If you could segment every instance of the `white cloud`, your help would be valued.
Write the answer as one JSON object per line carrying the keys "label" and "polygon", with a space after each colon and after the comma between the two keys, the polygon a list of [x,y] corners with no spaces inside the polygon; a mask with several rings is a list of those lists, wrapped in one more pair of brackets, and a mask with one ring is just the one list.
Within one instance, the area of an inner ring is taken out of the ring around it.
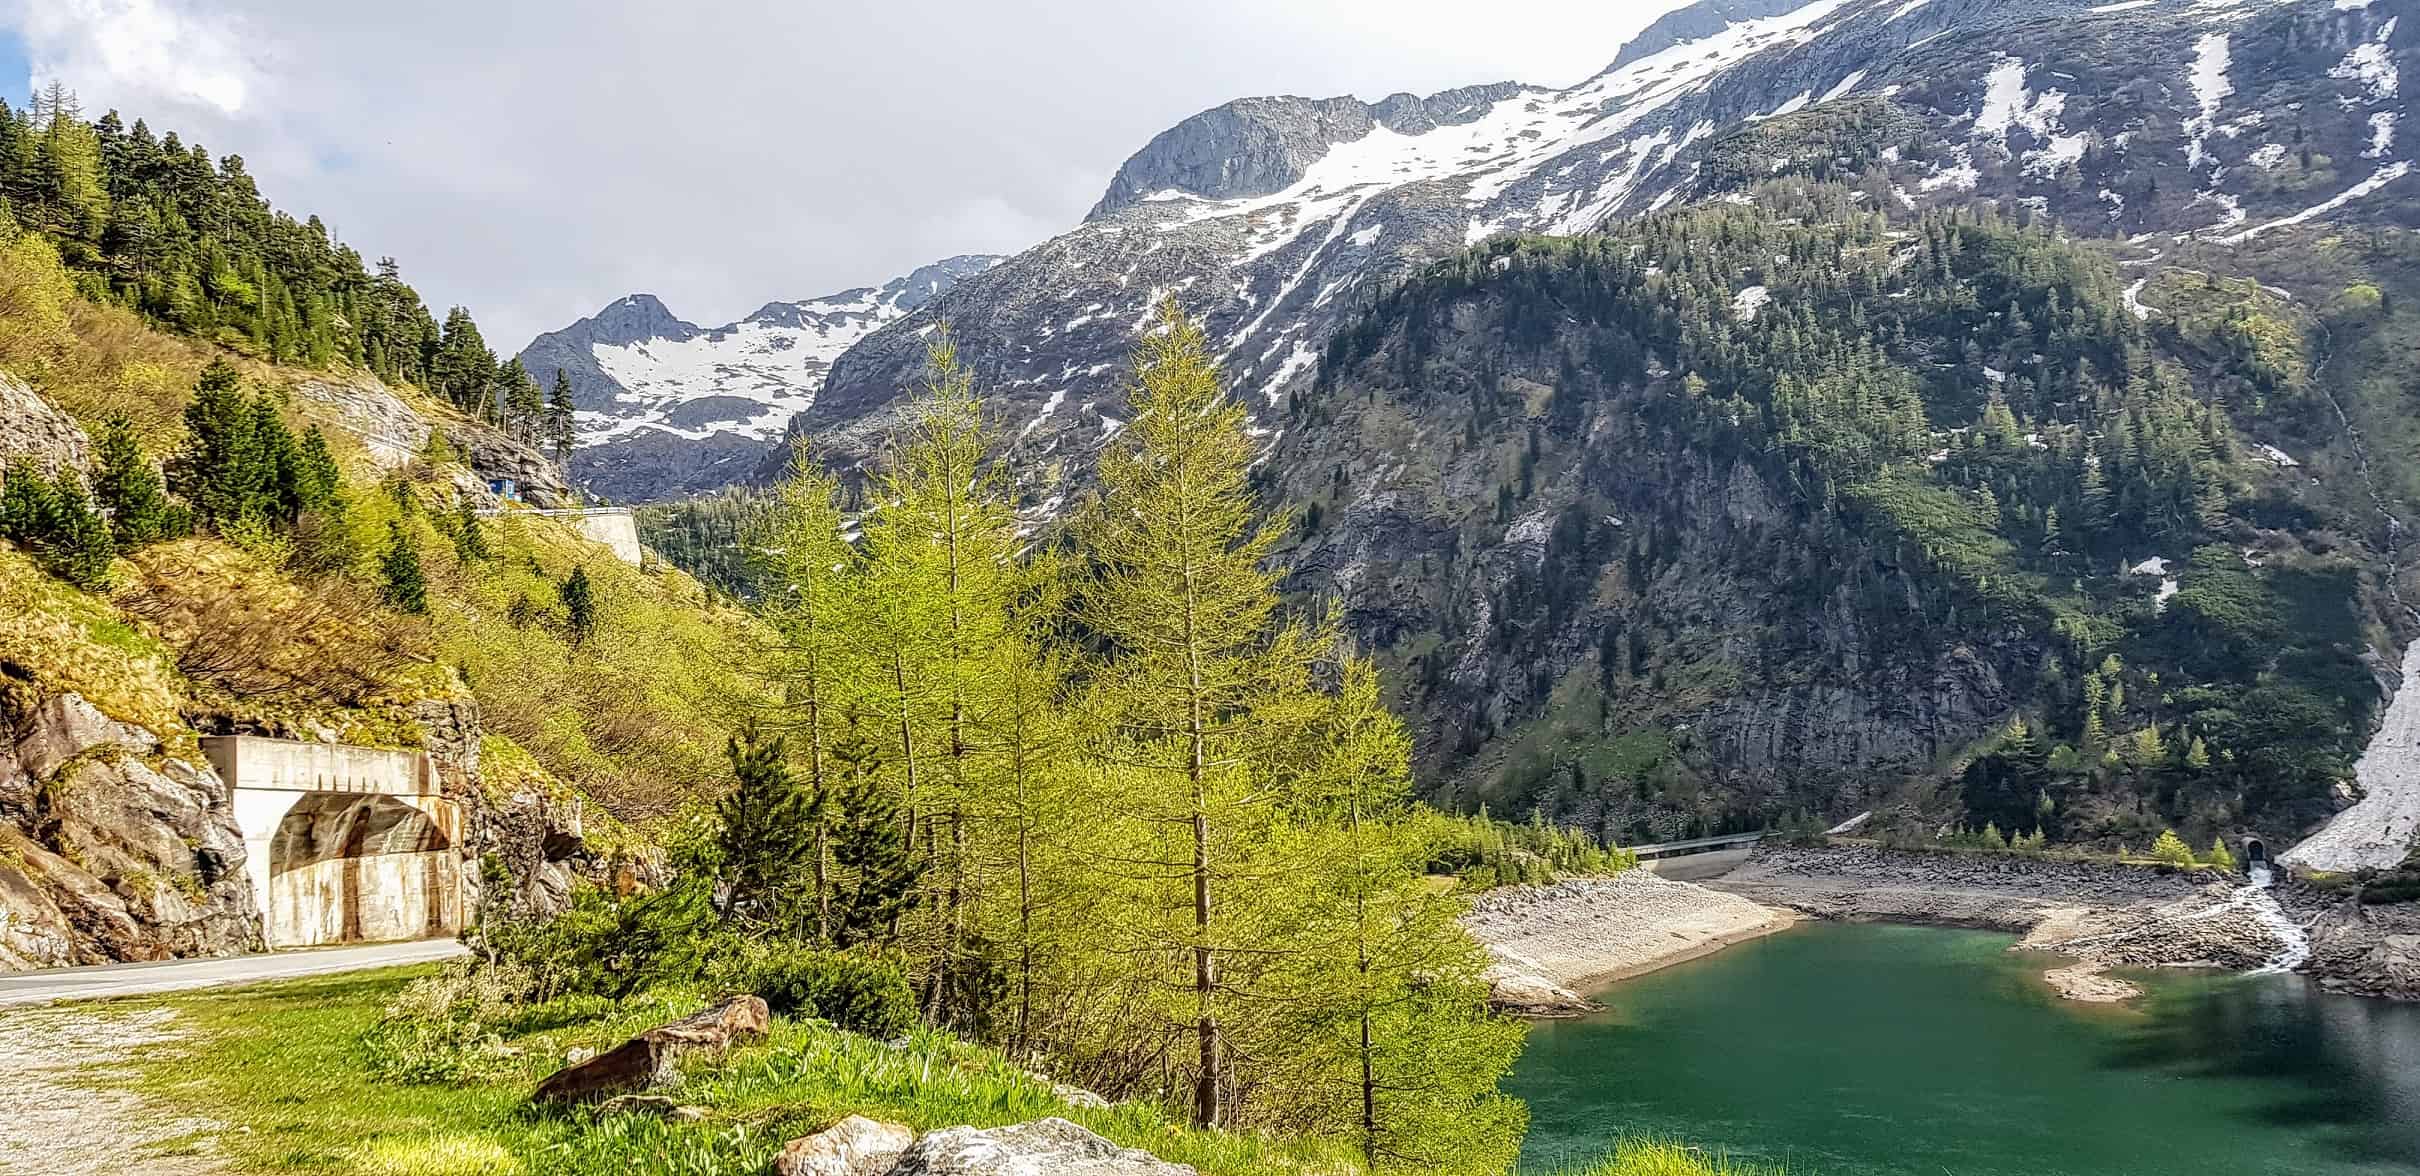
{"label": "white cloud", "polygon": [[242,111],[257,88],[257,73],[240,49],[241,41],[222,13],[202,17],[162,0],[17,0],[11,15],[27,48],[32,77],[37,83],[55,78],[94,92],[173,104],[199,103],[229,116]]}
{"label": "white cloud", "polygon": [[436,309],[467,304],[504,351],[635,290],[655,293],[693,322],[726,322],[768,302],[872,284],[949,253],[1015,251],[1076,223],[1126,157],[1159,131],[1203,109],[1246,95],[1420,92],[1506,79],[1565,85],[1604,67],[1629,35],[1677,0],[1571,6],[1564,0],[1495,0],[1478,26],[1466,0],[1236,0],[1214,5],[1129,4],[1123,0],[938,0],[918,5],[750,0],[698,5],[647,0],[417,0],[399,5],[327,0],[0,0],[0,23],[18,30],[38,71],[78,89],[89,112],[113,108],[220,153],[237,153],[280,208],[319,216],[369,258],[391,254]]}

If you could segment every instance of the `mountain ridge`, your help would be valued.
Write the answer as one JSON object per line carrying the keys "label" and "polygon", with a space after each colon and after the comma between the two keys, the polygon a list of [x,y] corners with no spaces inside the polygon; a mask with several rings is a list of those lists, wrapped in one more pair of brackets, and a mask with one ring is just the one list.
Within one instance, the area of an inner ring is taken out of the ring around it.
{"label": "mountain ridge", "polygon": [[632,293],[559,330],[541,334],[519,353],[523,366],[544,386],[561,374],[570,383],[580,438],[571,463],[573,479],[613,499],[641,501],[710,489],[738,479],[791,417],[811,404],[831,360],[881,324],[912,312],[968,274],[979,272],[995,260],[983,255],[959,255],[926,265],[880,286],[863,286],[804,300],[767,302],[746,317],[715,327],[702,327],[677,316],[654,294]]}

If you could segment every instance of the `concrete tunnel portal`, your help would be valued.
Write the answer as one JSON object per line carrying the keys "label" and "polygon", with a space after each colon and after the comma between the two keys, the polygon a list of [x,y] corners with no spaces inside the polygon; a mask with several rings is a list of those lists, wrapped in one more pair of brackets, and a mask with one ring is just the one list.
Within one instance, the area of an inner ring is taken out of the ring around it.
{"label": "concrete tunnel portal", "polygon": [[232,790],[235,812],[246,841],[247,864],[268,947],[279,948],[426,938],[453,934],[463,926],[464,898],[460,808],[441,794],[433,767],[424,753],[240,736],[216,736],[203,739],[203,751]]}

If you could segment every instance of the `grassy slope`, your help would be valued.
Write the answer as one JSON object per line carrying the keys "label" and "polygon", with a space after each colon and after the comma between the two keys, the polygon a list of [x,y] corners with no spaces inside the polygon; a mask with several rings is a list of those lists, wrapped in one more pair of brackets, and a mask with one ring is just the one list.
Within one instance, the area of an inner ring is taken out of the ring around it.
{"label": "grassy slope", "polygon": [[[431,452],[398,472],[379,468],[327,405],[286,395],[290,427],[322,426],[347,473],[353,555],[334,575],[293,572],[277,550],[246,551],[207,536],[154,546],[120,562],[108,593],[84,593],[49,578],[19,553],[0,544],[0,660],[28,669],[45,692],[76,691],[113,716],[149,728],[175,746],[190,738],[187,715],[214,714],[261,729],[310,732],[381,746],[417,743],[408,707],[417,699],[468,696],[477,702],[508,783],[582,792],[635,821],[665,816],[719,775],[722,737],[756,686],[743,675],[758,627],[677,571],[629,568],[555,519],[519,518],[486,525],[492,559],[463,562],[441,524],[465,471],[451,452]],[[181,410],[214,349],[154,330],[126,311],[81,301],[48,245],[29,233],[0,243],[0,371],[17,376],[90,429],[122,415],[155,460],[182,442]],[[376,560],[398,515],[418,542],[431,584],[432,616],[426,622],[398,617],[375,602]],[[563,631],[558,585],[576,567],[587,567],[601,603],[600,633],[577,648]],[[245,363],[250,380],[273,393],[326,374]],[[407,387],[393,390],[432,425],[463,425],[454,409]]]}
{"label": "grassy slope", "polygon": [[[963,1124],[993,1126],[1056,1115],[1213,1176],[1344,1173],[1356,1170],[1347,1155],[1319,1146],[1193,1130],[1142,1104],[1076,1108],[996,1053],[922,1030],[903,1045],[886,1045],[809,1022],[778,1021],[769,1041],[693,1067],[666,1095],[710,1112],[694,1124],[580,1110],[556,1115],[531,1109],[524,1095],[574,1047],[600,1048],[692,1008],[695,1002],[637,1000],[593,1019],[535,1029],[508,1041],[518,1052],[497,1074],[464,1085],[403,1086],[380,1081],[367,1072],[356,1042],[402,985],[428,969],[415,967],[168,997],[186,1037],[141,1058],[141,1090],[164,1102],[206,1113],[224,1126],[213,1144],[183,1140],[177,1150],[224,1155],[241,1171],[351,1172],[427,1176],[479,1173],[757,1174],[784,1142],[855,1113],[929,1129]],[[1623,1144],[1614,1158],[1563,1176],[1768,1176],[1713,1161],[1683,1146],[1644,1141]]]}

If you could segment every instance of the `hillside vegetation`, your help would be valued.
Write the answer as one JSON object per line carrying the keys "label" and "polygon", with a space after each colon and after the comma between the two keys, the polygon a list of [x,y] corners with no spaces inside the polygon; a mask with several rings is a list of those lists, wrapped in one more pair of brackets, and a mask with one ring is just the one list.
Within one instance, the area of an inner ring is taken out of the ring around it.
{"label": "hillside vegetation", "polygon": [[[6,471],[2,523],[19,550],[0,554],[9,608],[0,655],[47,693],[73,692],[172,741],[196,729],[265,731],[406,747],[419,742],[414,703],[456,697],[473,700],[502,751],[499,763],[522,763],[634,820],[666,815],[720,772],[720,740],[754,689],[743,675],[757,628],[676,570],[629,568],[555,519],[473,513],[488,498],[465,447],[508,443],[489,426],[405,385],[390,387],[332,357],[328,373],[249,361],[158,330],[130,308],[89,301],[53,237],[0,216],[0,372],[18,378],[97,440],[93,468],[52,480],[36,454],[20,453]],[[297,387],[330,379],[363,383],[428,426],[423,451],[401,456],[364,442],[359,419]],[[580,627],[569,623],[562,590],[576,572],[587,578],[594,606]],[[409,556],[423,583],[416,597],[396,595],[397,562]]]}
{"label": "hillside vegetation", "polygon": [[[2248,281],[2165,282],[2151,289],[2185,310],[2155,323],[2133,312],[2107,253],[1984,210],[1888,215],[1849,188],[1784,180],[1755,188],[1752,200],[1664,213],[1581,238],[1506,238],[1444,262],[1378,301],[1329,345],[1317,390],[1296,402],[1273,488],[1302,506],[1296,565],[1370,564],[1343,597],[1349,625],[1387,651],[1406,707],[1459,738],[1434,743],[1430,761],[1463,802],[1549,810],[1628,838],[1765,821],[1796,806],[1837,813],[1900,798],[1911,818],[2143,845],[2164,825],[2290,833],[2325,815],[2378,705],[2364,649],[2391,643],[2364,480],[2303,342],[2309,311]],[[1350,454],[1445,448],[1441,459],[1373,474]]]}

